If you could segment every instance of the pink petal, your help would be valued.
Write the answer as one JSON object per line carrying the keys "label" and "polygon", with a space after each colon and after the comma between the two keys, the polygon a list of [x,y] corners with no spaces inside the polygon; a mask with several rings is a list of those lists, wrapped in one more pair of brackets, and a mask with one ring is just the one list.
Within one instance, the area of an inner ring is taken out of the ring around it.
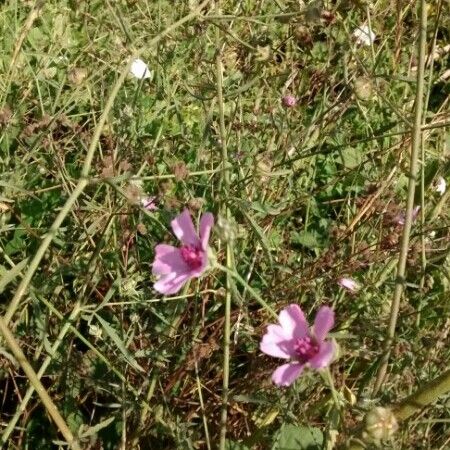
{"label": "pink petal", "polygon": [[333,341],[326,341],[321,344],[320,349],[318,354],[309,360],[309,364],[312,368],[319,369],[328,366],[331,362],[335,354],[336,350],[335,345]]}
{"label": "pink petal", "polygon": [[285,359],[288,359],[295,355],[292,344],[291,349],[290,349],[285,345],[282,344],[287,342],[283,340],[279,342],[273,341],[273,336],[267,333],[263,337],[260,344],[260,350],[264,353],[270,356],[277,357]]}
{"label": "pink petal", "polygon": [[360,287],[358,283],[354,280],[351,278],[350,278],[343,277],[338,280],[338,284],[342,287],[352,292],[356,292],[359,288]]}
{"label": "pink petal", "polygon": [[191,278],[189,273],[183,273],[179,274],[175,273],[171,273],[164,276],[159,279],[154,285],[154,289],[159,292],[166,295],[173,294],[177,293],[187,281]]}
{"label": "pink petal", "polygon": [[292,304],[282,310],[279,315],[279,322],[283,329],[285,333],[290,339],[295,338],[302,338],[309,334],[308,325],[301,309],[297,304]]}
{"label": "pink petal", "polygon": [[203,250],[207,250],[208,243],[211,230],[214,224],[214,217],[212,213],[206,212],[208,213],[203,214],[200,221],[199,231],[201,243]]}
{"label": "pink petal", "polygon": [[303,364],[295,363],[287,363],[277,368],[272,375],[272,381],[278,386],[288,386],[292,384],[301,374],[303,370],[304,366]]}
{"label": "pink petal", "polygon": [[267,328],[267,332],[263,337],[260,346],[260,350],[270,356],[278,357],[286,359],[292,357],[296,356],[294,345],[295,341],[290,338],[285,332],[283,328],[279,325],[270,324]]}
{"label": "pink petal", "polygon": [[284,349],[279,346],[279,345],[272,342],[267,342],[263,340],[260,344],[260,350],[264,353],[270,356],[275,357],[286,359],[290,359],[291,358],[291,354],[290,354]]}
{"label": "pink petal", "polygon": [[199,246],[200,242],[193,224],[189,210],[185,209],[181,214],[171,221],[171,225],[174,233],[177,237],[184,245],[188,245]]}
{"label": "pink petal", "polygon": [[168,274],[172,272],[182,273],[189,272],[189,269],[182,257],[179,249],[170,245],[160,244],[155,247],[155,259],[152,266],[152,273],[158,275],[164,275]]}
{"label": "pink petal", "polygon": [[334,312],[330,307],[324,306],[319,309],[316,315],[313,329],[313,333],[318,343],[322,343],[330,330],[334,324]]}
{"label": "pink petal", "polygon": [[271,324],[267,326],[267,331],[265,335],[263,336],[265,337],[272,342],[277,343],[278,343],[291,339],[290,335],[285,331],[283,327],[277,324]]}

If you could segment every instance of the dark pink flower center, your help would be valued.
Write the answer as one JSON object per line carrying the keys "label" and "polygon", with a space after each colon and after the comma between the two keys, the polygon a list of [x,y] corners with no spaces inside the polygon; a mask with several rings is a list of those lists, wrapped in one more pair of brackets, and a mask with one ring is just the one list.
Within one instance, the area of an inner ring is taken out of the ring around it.
{"label": "dark pink flower center", "polygon": [[309,336],[308,336],[299,339],[298,338],[294,344],[294,349],[298,358],[301,362],[305,363],[318,354],[319,350],[319,345]]}
{"label": "dark pink flower center", "polygon": [[186,263],[190,269],[198,269],[202,264],[203,250],[190,245],[185,245],[180,248],[182,258]]}

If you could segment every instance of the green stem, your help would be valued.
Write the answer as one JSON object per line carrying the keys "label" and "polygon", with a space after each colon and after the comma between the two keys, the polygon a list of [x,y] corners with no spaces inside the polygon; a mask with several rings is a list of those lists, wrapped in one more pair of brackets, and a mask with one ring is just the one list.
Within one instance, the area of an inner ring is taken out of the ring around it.
{"label": "green stem", "polygon": [[[413,414],[418,413],[423,410],[423,408],[435,402],[439,397],[449,393],[450,391],[450,369],[445,372],[396,405],[389,406],[399,423],[410,418]],[[362,450],[367,447],[364,446],[363,427],[360,425],[353,429],[349,442],[344,448],[347,450]]]}
{"label": "green stem", "polygon": [[415,413],[421,411],[426,406],[436,401],[441,396],[449,392],[450,390],[450,369],[434,380],[433,380],[420,389],[415,393],[408,397],[397,405],[392,408],[395,415],[398,421],[402,421],[407,419]]}
{"label": "green stem", "polygon": [[38,394],[42,402],[55,423],[69,445],[74,450],[81,450],[72,433],[57,408],[39,379],[37,375],[23,353],[20,347],[6,323],[4,319],[0,316],[0,332],[4,338],[6,343],[22,368],[34,388]]}
{"label": "green stem", "polygon": [[259,304],[268,312],[269,312],[272,317],[278,320],[278,315],[261,297],[238,273],[236,271],[228,269],[228,268],[218,263],[215,263],[215,267],[227,273],[233,278],[250,293]]}
{"label": "green stem", "polygon": [[330,389],[332,395],[333,401],[335,404],[336,409],[340,412],[342,408],[341,409],[341,404],[338,397],[337,392],[335,388],[333,377],[332,377],[330,369],[328,367],[320,372],[324,380],[328,385]]}
{"label": "green stem", "polygon": [[[40,380],[44,374],[52,360],[69,329],[71,325],[78,315],[80,311],[80,304],[76,303],[68,319],[62,328],[57,338],[52,346],[49,354],[44,361],[37,373],[37,378]],[[9,422],[1,437],[1,445],[5,445],[8,441],[10,435],[14,429],[21,415],[24,411],[35,390],[34,385],[31,385],[28,389],[20,404],[17,408],[15,414]]]}
{"label": "green stem", "polygon": [[[223,375],[222,398],[222,405],[220,425],[220,437],[219,450],[225,450],[227,429],[227,418],[229,395],[230,355],[231,327],[231,277],[229,272],[233,266],[233,251],[230,242],[226,242],[226,263],[227,269],[224,320],[223,355]],[[228,194],[230,182],[230,173],[227,169],[228,165],[228,157],[227,140],[224,113],[223,82],[223,72],[224,68],[222,63],[220,45],[220,30],[217,28],[217,38],[218,52],[216,58],[217,99],[218,101],[221,148],[221,164],[222,168],[221,175],[221,188],[223,198],[228,198]],[[222,209],[225,217],[228,222],[231,216],[229,208],[224,201]]]}
{"label": "green stem", "polygon": [[418,169],[418,158],[421,140],[422,124],[422,116],[424,89],[424,74],[426,50],[426,32],[427,14],[425,0],[421,0],[420,5],[420,25],[419,48],[419,58],[417,74],[417,88],[415,102],[415,115],[414,126],[412,132],[412,145],[410,159],[410,166],[406,213],[399,258],[397,270],[397,277],[393,300],[391,306],[390,320],[384,344],[384,349],[374,388],[373,395],[377,394],[385,379],[389,361],[391,349],[394,339],[401,297],[404,289],[406,266],[414,205],[414,200]]}

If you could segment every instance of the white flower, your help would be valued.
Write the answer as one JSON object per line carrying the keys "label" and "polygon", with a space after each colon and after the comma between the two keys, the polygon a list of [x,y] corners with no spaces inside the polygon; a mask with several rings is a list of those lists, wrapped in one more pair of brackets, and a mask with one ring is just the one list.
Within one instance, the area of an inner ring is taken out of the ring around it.
{"label": "white flower", "polygon": [[354,30],[353,35],[357,42],[358,43],[362,45],[368,46],[372,45],[375,40],[376,36],[374,32],[370,29],[368,25],[363,25],[359,27]]}
{"label": "white flower", "polygon": [[150,78],[151,74],[150,70],[147,65],[143,60],[139,59],[135,59],[132,63],[131,66],[130,71],[135,77],[139,79],[143,79]]}
{"label": "white flower", "polygon": [[435,189],[435,191],[441,194],[442,195],[445,193],[447,185],[445,180],[443,177],[439,177],[436,184]]}

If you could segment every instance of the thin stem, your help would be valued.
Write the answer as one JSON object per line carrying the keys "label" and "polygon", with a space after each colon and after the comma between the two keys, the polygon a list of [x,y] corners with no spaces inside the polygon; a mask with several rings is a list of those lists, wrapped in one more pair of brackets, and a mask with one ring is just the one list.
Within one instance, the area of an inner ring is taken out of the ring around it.
{"label": "thin stem", "polygon": [[[421,151],[421,162],[420,181],[420,185],[421,225],[422,229],[424,229],[425,223],[425,154],[424,137],[422,133],[420,147]],[[426,253],[426,244],[425,233],[422,232],[420,237],[421,241],[421,277],[419,286],[421,295],[423,295],[423,290],[425,283],[425,272],[427,264]],[[416,326],[419,327],[421,319],[422,301],[424,299],[421,299],[419,305],[417,313],[416,322]]]}
{"label": "thin stem", "polygon": [[6,85],[3,90],[4,95],[1,101],[1,105],[3,106],[8,96],[7,94],[9,90],[11,85],[11,81],[14,77],[16,69],[16,64],[18,56],[27,35],[32,28],[34,23],[39,17],[41,11],[45,4],[45,0],[37,0],[32,7],[28,16],[24,24],[15,44],[14,49],[5,79],[7,80]]}
{"label": "thin stem", "polygon": [[[148,181],[153,180],[172,179],[176,178],[176,174],[164,174],[158,175],[140,176],[136,176],[129,174],[123,174],[118,176],[112,177],[102,177],[90,178],[89,183],[93,184],[113,182],[134,181]],[[187,178],[195,176],[207,175],[211,175],[224,171],[223,167],[218,169],[205,170],[190,172],[187,176]],[[230,170],[230,167],[224,169],[226,170]]]}
{"label": "thin stem", "polygon": [[[227,420],[229,389],[231,325],[231,280],[230,271],[233,266],[233,259],[232,248],[229,241],[226,244],[226,265],[227,269],[226,276],[226,286],[224,320],[223,355],[223,366],[222,405],[220,425],[220,437],[219,450],[225,450],[227,429]],[[221,187],[223,198],[228,198],[228,194],[230,182],[230,172],[226,169],[228,165],[228,157],[227,140],[224,116],[223,77],[223,66],[221,56],[221,50],[218,48],[216,59],[217,99],[218,99],[219,117],[221,148],[222,152],[221,159],[222,170],[221,175]],[[230,211],[225,201],[222,206],[223,214],[228,222],[230,219]],[[217,43],[220,44],[220,30],[217,28]]]}
{"label": "thin stem", "polygon": [[201,382],[200,381],[197,361],[195,361],[195,368],[197,388],[199,397],[200,406],[202,413],[203,424],[205,435],[207,450],[211,450],[212,449],[211,445],[209,432],[206,414],[204,402],[203,398]]}
{"label": "thin stem", "polygon": [[228,268],[216,262],[215,266],[219,269],[231,275],[232,279],[233,278],[251,294],[258,303],[276,319],[278,320],[278,316],[276,313],[261,297],[238,273],[236,271],[228,269]]}
{"label": "thin stem", "polygon": [[341,412],[342,408],[341,409],[341,404],[338,397],[337,392],[335,388],[333,377],[332,377],[330,369],[328,367],[323,370],[320,373],[322,377],[326,383],[329,387],[332,395],[333,401],[337,410],[339,411],[340,415],[341,416],[342,416]]}
{"label": "thin stem", "polygon": [[414,126],[412,132],[412,145],[410,159],[410,167],[405,224],[403,231],[402,239],[397,271],[397,277],[393,300],[391,306],[390,320],[384,344],[384,349],[374,388],[373,394],[376,395],[385,379],[396,328],[400,302],[404,288],[406,265],[412,221],[412,216],[414,205],[414,199],[418,170],[418,157],[420,148],[422,127],[422,116],[424,89],[424,74],[426,50],[426,34],[427,14],[425,0],[421,0],[420,7],[419,58],[417,76],[417,88],[415,102],[415,115]]}
{"label": "thin stem", "polygon": [[22,368],[31,383],[41,399],[42,402],[55,423],[69,445],[74,450],[81,450],[72,433],[55,405],[30,364],[23,353],[20,347],[6,323],[4,319],[0,317],[0,332],[3,336],[6,343]]}
{"label": "thin stem", "polygon": [[[450,369],[431,381],[414,393],[396,405],[393,405],[388,408],[392,410],[397,421],[401,422],[410,418],[413,414],[418,413],[425,407],[435,402],[440,397],[450,392]],[[347,450],[361,450],[365,449],[364,441],[363,426],[359,425],[349,432],[350,438],[350,442],[344,448]]]}
{"label": "thin stem", "polygon": [[415,413],[421,411],[426,406],[436,401],[441,396],[448,393],[450,390],[450,369],[449,369],[434,380],[433,380],[420,389],[415,393],[408,397],[392,409],[398,421],[402,421],[407,419]]}
{"label": "thin stem", "polygon": [[[80,311],[80,304],[76,303],[68,319],[62,328],[59,334],[51,348],[49,354],[44,361],[37,373],[37,378],[40,380],[47,369],[57,351],[65,336],[70,329],[71,325],[78,315]],[[20,404],[17,409],[15,414],[8,424],[1,437],[0,445],[5,445],[8,441],[10,435],[14,429],[21,415],[24,411],[35,390],[34,385],[30,385]]]}

